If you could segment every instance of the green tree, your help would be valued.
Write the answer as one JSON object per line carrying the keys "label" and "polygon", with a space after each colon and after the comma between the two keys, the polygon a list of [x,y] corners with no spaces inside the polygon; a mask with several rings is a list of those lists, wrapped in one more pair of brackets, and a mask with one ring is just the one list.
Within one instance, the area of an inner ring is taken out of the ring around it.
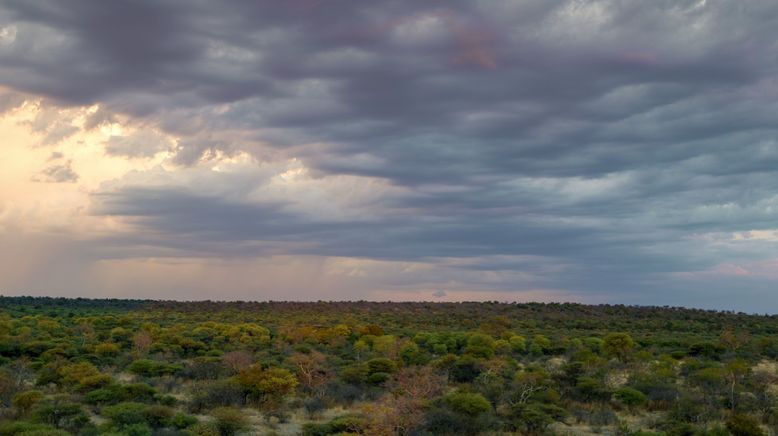
{"label": "green tree", "polygon": [[459,413],[471,416],[475,416],[492,410],[491,403],[481,395],[476,393],[460,392],[457,392],[446,395],[443,400],[450,408]]}
{"label": "green tree", "polygon": [[262,403],[277,401],[294,391],[298,384],[298,381],[294,374],[283,368],[263,368],[260,364],[255,364],[239,373],[236,377],[238,383],[246,389],[249,394]]}
{"label": "green tree", "polygon": [[29,414],[33,407],[44,398],[44,394],[40,391],[36,390],[31,390],[16,394],[13,398],[12,403],[19,416],[23,417]]}
{"label": "green tree", "polygon": [[631,336],[626,333],[610,333],[604,338],[603,345],[603,349],[607,355],[616,356],[621,362],[625,362],[635,345]]}

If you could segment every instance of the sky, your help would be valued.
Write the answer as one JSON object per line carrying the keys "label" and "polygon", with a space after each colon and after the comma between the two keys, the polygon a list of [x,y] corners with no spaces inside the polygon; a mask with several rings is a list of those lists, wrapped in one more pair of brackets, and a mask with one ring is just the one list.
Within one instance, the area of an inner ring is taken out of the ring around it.
{"label": "sky", "polygon": [[0,3],[0,294],[19,295],[235,300],[559,301],[682,306],[778,314],[778,3],[772,0],[430,0],[381,1],[329,0],[246,1],[178,0],[6,0]]}

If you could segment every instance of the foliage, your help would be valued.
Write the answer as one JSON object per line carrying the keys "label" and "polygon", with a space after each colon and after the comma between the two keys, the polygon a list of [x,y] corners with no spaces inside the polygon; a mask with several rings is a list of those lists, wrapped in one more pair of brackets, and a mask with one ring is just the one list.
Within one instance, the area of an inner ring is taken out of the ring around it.
{"label": "foliage", "polygon": [[[552,432],[559,421],[604,434],[725,435],[763,434],[759,423],[778,429],[778,317],[675,308],[564,304],[318,302],[188,302],[0,297],[0,434],[217,435],[245,432],[247,416],[259,414],[271,428],[294,414],[305,434],[390,434],[409,435],[546,434]],[[344,411],[344,415],[329,421],[312,421]],[[211,415],[201,422],[188,413]]]}
{"label": "foliage", "polygon": [[236,377],[239,384],[250,394],[262,402],[281,399],[280,398],[289,394],[295,389],[298,384],[297,378],[287,369],[275,367],[271,368],[264,368],[260,365],[254,365],[240,372]]}
{"label": "foliage", "polygon": [[219,432],[223,436],[232,436],[240,431],[248,428],[249,422],[246,416],[238,409],[230,407],[221,407],[212,410],[210,414],[215,418],[215,425]]}
{"label": "foliage", "polygon": [[734,415],[727,420],[726,427],[733,436],[766,436],[765,432],[760,428],[757,420],[750,416],[745,414],[740,413]]}

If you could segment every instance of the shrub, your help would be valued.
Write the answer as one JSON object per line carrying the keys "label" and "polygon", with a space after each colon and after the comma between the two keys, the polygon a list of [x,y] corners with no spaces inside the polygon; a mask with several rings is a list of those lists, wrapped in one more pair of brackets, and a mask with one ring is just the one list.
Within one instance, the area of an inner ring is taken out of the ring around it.
{"label": "shrub", "polygon": [[367,364],[356,364],[345,367],[341,370],[340,377],[344,382],[354,384],[362,384],[366,382],[369,375],[369,368]]}
{"label": "shrub", "polygon": [[78,391],[83,392],[107,386],[113,383],[113,379],[109,375],[105,374],[98,374],[94,375],[88,376],[80,379],[78,386]]}
{"label": "shrub", "polygon": [[122,428],[129,425],[136,424],[147,424],[146,410],[147,406],[144,404],[133,402],[125,402],[106,407],[102,409],[101,414],[110,419],[117,427]]}
{"label": "shrub", "polygon": [[495,341],[491,336],[479,333],[474,333],[468,339],[468,344],[464,351],[465,353],[476,357],[489,358],[493,356],[495,351]]}
{"label": "shrub", "polygon": [[138,423],[134,424],[128,425],[121,428],[121,434],[127,436],[152,436],[153,432],[151,428],[146,424],[142,423]]}
{"label": "shrub", "polygon": [[196,385],[189,402],[189,410],[195,412],[200,412],[207,409],[215,407],[237,406],[241,406],[245,404],[245,396],[243,392],[243,388],[235,382],[222,380],[205,384]]}
{"label": "shrub", "polygon": [[367,381],[372,384],[379,385],[387,381],[391,376],[390,374],[383,372],[377,372],[369,375]]}
{"label": "shrub", "polygon": [[12,404],[20,416],[26,416],[38,402],[40,402],[44,397],[43,393],[37,390],[31,390],[16,394],[12,400]]}
{"label": "shrub", "polygon": [[481,395],[476,393],[457,392],[446,395],[443,399],[444,403],[453,410],[466,415],[473,416],[488,412],[492,410],[491,403]]}
{"label": "shrub", "polygon": [[515,335],[510,337],[509,342],[511,348],[513,352],[518,353],[526,353],[526,340],[523,336]]}
{"label": "shrub", "polygon": [[638,406],[643,405],[646,401],[646,396],[641,391],[628,387],[624,387],[619,389],[615,392],[614,397],[618,402],[627,407],[631,409]]}
{"label": "shrub", "polygon": [[337,417],[324,424],[311,423],[303,425],[303,436],[324,436],[340,434],[353,434],[360,431],[364,426],[364,422],[361,418],[352,416],[344,416],[340,417]]}
{"label": "shrub", "polygon": [[162,428],[170,425],[174,412],[172,408],[164,405],[150,405],[145,407],[144,413],[147,423],[153,428]]}
{"label": "shrub", "polygon": [[220,436],[219,431],[215,423],[206,423],[203,422],[193,425],[189,430],[193,435],[198,436]]}
{"label": "shrub", "polygon": [[71,434],[65,430],[61,430],[47,424],[31,423],[20,421],[16,421],[0,425],[0,436],[68,436]]}
{"label": "shrub", "polygon": [[455,361],[450,371],[449,375],[452,380],[458,382],[472,382],[481,372],[477,361],[474,357],[466,355],[461,357]]}
{"label": "shrub", "polygon": [[170,423],[173,426],[179,429],[184,429],[192,426],[198,423],[197,418],[193,417],[193,416],[182,413],[177,413],[171,418]]}
{"label": "shrub", "polygon": [[484,413],[473,416],[457,412],[447,407],[441,407],[437,406],[430,409],[426,416],[424,427],[427,432],[421,434],[448,435],[476,435],[499,428],[499,423],[492,413]]}
{"label": "shrub", "polygon": [[144,383],[135,383],[137,384],[119,385],[112,385],[88,392],[84,397],[84,402],[95,405],[108,404],[114,404],[125,401],[149,403],[155,402],[158,397],[156,389]]}
{"label": "shrub", "polygon": [[726,427],[733,436],[766,436],[765,432],[761,429],[757,420],[749,415],[740,413],[732,415],[726,422]]}
{"label": "shrub", "polygon": [[527,434],[534,434],[543,432],[554,420],[551,416],[544,411],[541,407],[535,404],[531,404],[522,408],[518,414],[518,420],[521,428],[523,428]]}
{"label": "shrub", "polygon": [[269,368],[265,369],[258,365],[253,365],[239,373],[236,378],[240,385],[250,394],[259,400],[263,402],[271,400],[276,400],[294,391],[298,383],[297,378],[288,370],[281,368]]}
{"label": "shrub", "polygon": [[602,346],[606,354],[617,357],[621,362],[626,361],[627,357],[634,347],[634,342],[631,336],[626,333],[610,333],[604,338]]}
{"label": "shrub", "polygon": [[128,367],[128,371],[129,371],[135,374],[147,377],[155,377],[165,375],[172,375],[183,369],[180,365],[170,364],[163,362],[154,361],[149,359],[140,359],[131,363]]}
{"label": "shrub", "polygon": [[88,416],[79,404],[70,402],[66,397],[61,396],[43,400],[35,405],[32,414],[38,422],[54,426],[59,429],[76,432],[89,424],[90,421]]}
{"label": "shrub", "polygon": [[211,410],[211,414],[215,419],[216,428],[222,436],[234,436],[238,431],[246,429],[249,427],[249,421],[242,411],[238,409],[230,407],[222,407]]}
{"label": "shrub", "polygon": [[394,372],[396,369],[396,364],[391,360],[387,358],[375,358],[367,361],[368,370],[369,374],[381,373],[385,373],[389,374]]}
{"label": "shrub", "polygon": [[100,356],[106,357],[110,357],[117,356],[120,352],[120,348],[117,344],[111,343],[102,343],[95,346],[95,353]]}

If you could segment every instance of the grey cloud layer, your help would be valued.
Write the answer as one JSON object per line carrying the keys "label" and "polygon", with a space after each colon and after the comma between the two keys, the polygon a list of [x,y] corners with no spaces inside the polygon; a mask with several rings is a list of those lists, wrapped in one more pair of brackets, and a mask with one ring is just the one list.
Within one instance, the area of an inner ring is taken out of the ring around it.
{"label": "grey cloud layer", "polygon": [[[363,2],[300,0],[279,2],[9,1],[0,6],[0,25],[9,30],[0,41],[0,83],[68,105],[101,103],[101,119],[118,112],[180,137],[175,162],[191,166],[209,151],[248,151],[263,160],[268,154],[298,157],[321,178],[345,174],[381,179],[403,189],[403,195],[386,198],[376,193],[373,209],[388,212],[384,220],[332,222],[289,209],[283,201],[202,195],[195,187],[121,185],[95,196],[95,213],[129,216],[142,229],[155,232],[148,244],[194,253],[257,255],[269,251],[391,259],[416,259],[529,256],[566,266],[565,278],[544,273],[546,267],[485,261],[467,267],[496,270],[531,268],[547,286],[607,292],[679,287],[670,277],[674,272],[703,270],[724,262],[757,261],[778,256],[772,244],[755,242],[744,247],[706,242],[704,235],[775,228],[778,156],[778,5],[771,1],[447,1]],[[108,144],[108,153],[140,158],[171,147],[141,138]]]}

